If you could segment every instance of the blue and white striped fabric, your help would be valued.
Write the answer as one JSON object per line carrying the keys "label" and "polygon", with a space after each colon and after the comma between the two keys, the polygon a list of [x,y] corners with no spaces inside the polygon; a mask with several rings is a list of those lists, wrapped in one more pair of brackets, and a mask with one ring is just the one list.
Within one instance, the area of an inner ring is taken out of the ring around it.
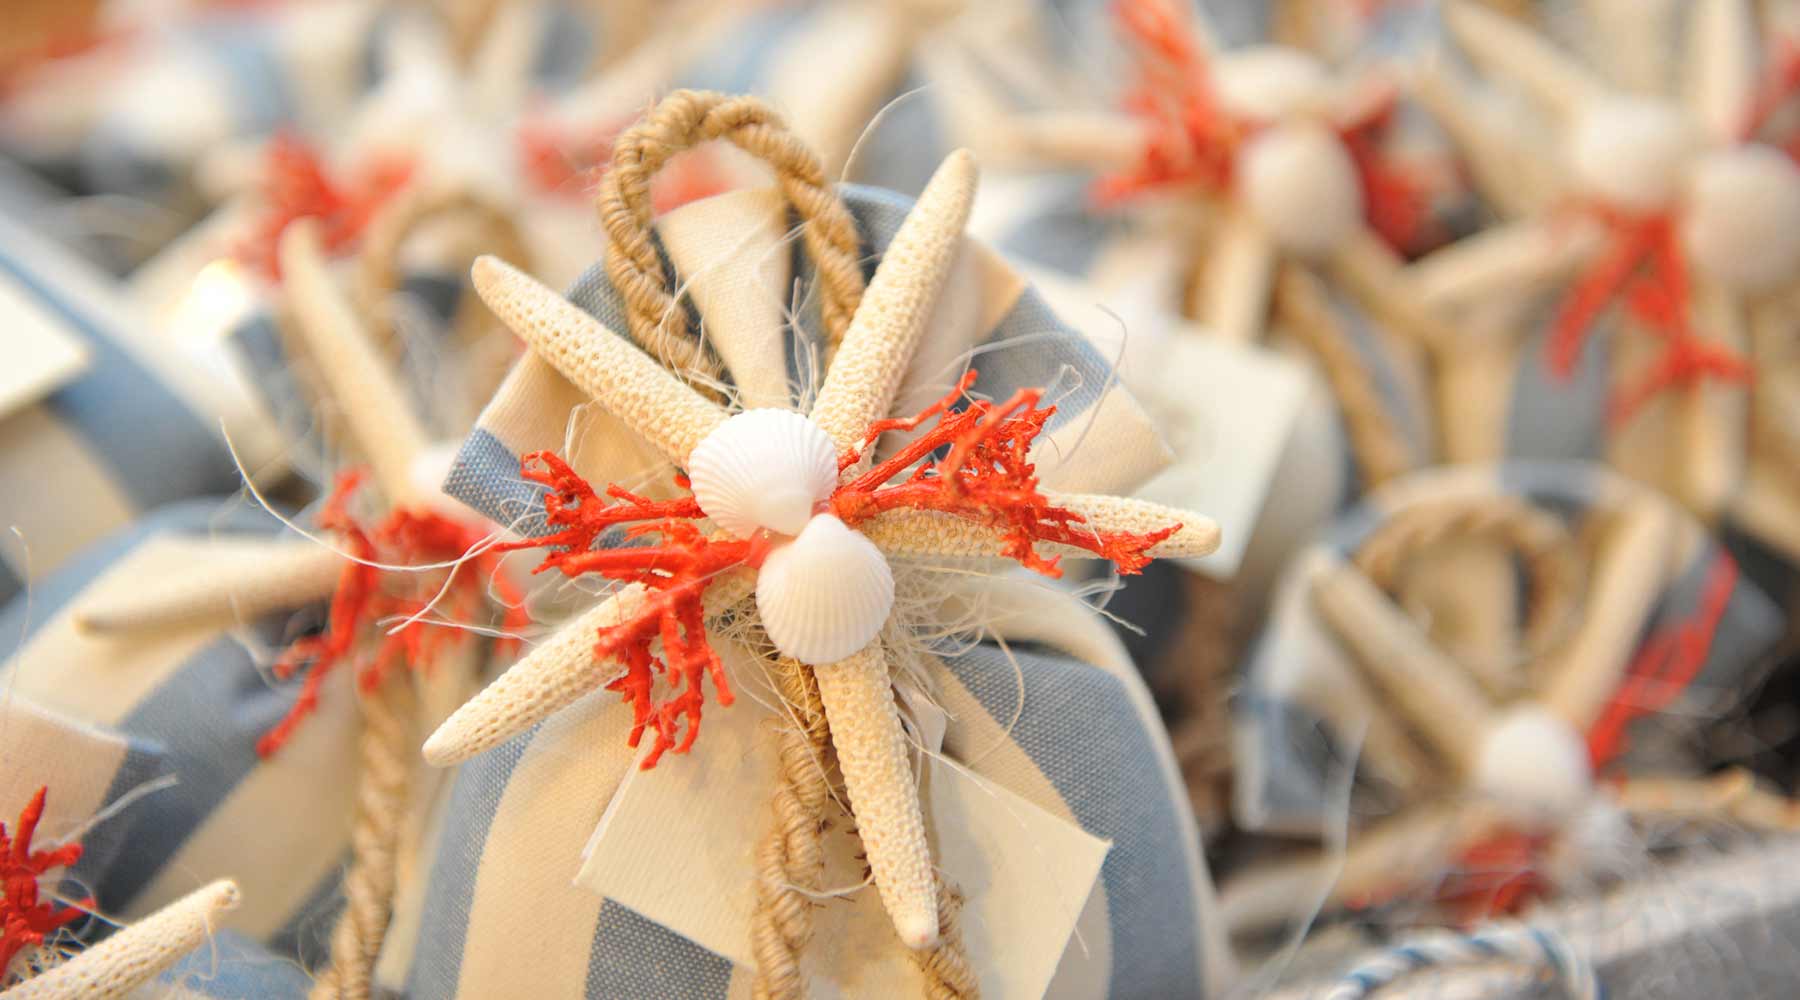
{"label": "blue and white striped fabric", "polygon": [[[233,878],[244,891],[244,903],[227,917],[227,926],[312,959],[320,957],[341,866],[348,852],[359,716],[347,673],[328,682],[318,711],[281,752],[266,760],[256,753],[255,741],[286,714],[294,698],[294,684],[276,685],[265,673],[266,654],[288,641],[294,627],[319,621],[322,608],[252,624],[240,639],[220,624],[185,626],[114,638],[86,634],[75,625],[72,612],[83,596],[151,586],[158,574],[203,555],[210,538],[266,538],[279,528],[272,518],[237,501],[193,501],[153,511],[128,530],[84,552],[0,611],[0,689],[152,747],[178,783],[136,802],[123,817],[122,842],[112,847],[107,827],[95,833],[109,848],[94,855],[94,889],[103,908],[128,919],[146,914],[216,878]],[[264,658],[252,654],[246,641],[262,647]]]}
{"label": "blue and white striped fabric", "polygon": [[76,552],[125,526],[140,512],[186,497],[231,492],[240,479],[219,432],[222,419],[231,427],[252,468],[270,457],[262,441],[263,418],[232,383],[209,369],[225,361],[214,346],[158,339],[148,320],[129,303],[115,283],[20,221],[0,214],[0,284],[85,347],[90,360],[84,371],[42,399],[0,415],[0,520],[18,527],[23,545],[13,538],[0,545],[0,602],[15,596],[27,581],[48,574]]}
{"label": "blue and white striped fabric", "polygon": [[[1381,701],[1355,671],[1352,658],[1311,605],[1304,572],[1295,570],[1277,588],[1269,621],[1250,655],[1243,685],[1234,702],[1237,773],[1235,810],[1239,824],[1247,829],[1317,837],[1342,818],[1329,787],[1350,758],[1348,750]],[[1616,511],[1632,499],[1651,496],[1650,491],[1596,465],[1567,462],[1515,462],[1498,465],[1430,470],[1395,482],[1343,517],[1316,547],[1348,559],[1388,517],[1411,506],[1452,499],[1487,496],[1519,497],[1568,521],[1573,531],[1586,516]],[[1769,665],[1767,655],[1782,634],[1782,616],[1774,604],[1745,576],[1737,578],[1700,672],[1672,705],[1632,723],[1627,759],[1682,760],[1665,736],[1683,731],[1687,719],[1716,718],[1754,688]],[[1716,561],[1730,556],[1694,519],[1682,516],[1673,548],[1675,564],[1645,625],[1643,635],[1691,617],[1700,606]]]}
{"label": "blue and white striped fabric", "polygon": [[[951,719],[943,748],[978,774],[1113,845],[1081,924],[1085,946],[1070,944],[1051,995],[1127,997],[1199,996],[1224,976],[1225,960],[1193,820],[1152,702],[1122,650],[1110,664],[1015,635],[1010,654],[989,643],[956,651],[931,678]],[[423,999],[509,995],[552,997],[748,997],[751,972],[613,901],[570,884],[585,843],[635,758],[622,739],[630,708],[600,690],[460,769],[447,807],[410,964],[407,995]],[[1106,361],[999,259],[971,240],[948,281],[914,370],[903,379],[897,413],[940,397],[969,362],[981,372],[975,391],[1002,398],[1017,388],[1047,386],[1060,409],[1045,433],[1064,450],[1047,450],[1039,471],[1053,488],[1125,492],[1168,459],[1141,408],[1111,379]],[[568,454],[578,470],[597,481],[666,482],[667,464],[650,459],[541,359],[528,355],[507,379],[459,454],[445,492],[527,534],[542,530],[540,493],[519,479],[519,456],[544,447]],[[697,316],[714,344],[764,342],[763,361],[727,372],[733,394],[747,405],[800,405],[817,375],[806,362],[820,326],[808,268],[797,246],[762,255],[731,230],[698,236],[679,216],[698,208],[726,218],[717,201],[673,212],[658,225],[669,261],[717,265],[744,286],[735,297],[715,284],[696,297]],[[871,272],[911,204],[893,193],[846,185],[841,190],[861,230]],[[620,300],[596,267],[569,295],[614,331],[626,328]],[[739,192],[747,233],[758,228],[754,214],[776,203],[764,192]],[[791,275],[799,277],[794,324],[750,303],[788,302]],[[530,926],[529,959],[521,951],[518,928]]]}

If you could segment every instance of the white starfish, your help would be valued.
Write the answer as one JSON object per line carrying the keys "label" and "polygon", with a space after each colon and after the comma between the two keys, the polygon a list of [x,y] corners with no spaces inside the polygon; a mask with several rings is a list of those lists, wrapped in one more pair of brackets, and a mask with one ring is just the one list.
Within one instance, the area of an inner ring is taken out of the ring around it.
{"label": "white starfish", "polygon": [[4,991],[7,1000],[62,1000],[75,997],[103,1000],[125,997],[148,984],[186,956],[207,945],[223,913],[237,905],[240,895],[236,883],[219,879],[137,921],[100,942]]}
{"label": "white starfish", "polygon": [[[1622,239],[1592,220],[1565,212],[1572,198],[1635,223],[1664,217],[1677,231],[1675,255],[1691,289],[1691,307],[1673,292],[1679,277],[1656,281],[1670,296],[1678,321],[1693,324],[1698,344],[1756,361],[1751,394],[1717,380],[1688,382],[1674,402],[1673,426],[1659,426],[1656,412],[1632,419],[1609,443],[1614,462],[1662,487],[1708,519],[1730,511],[1771,542],[1800,559],[1800,542],[1786,526],[1800,510],[1782,469],[1792,458],[1755,446],[1748,396],[1779,411],[1800,401],[1783,344],[1786,307],[1776,301],[1800,280],[1800,170],[1783,155],[1743,134],[1758,90],[1755,18],[1748,0],[1699,0],[1685,6],[1687,51],[1678,73],[1665,73],[1662,39],[1634,38],[1633,55],[1659,79],[1680,79],[1685,93],[1666,96],[1617,87],[1521,24],[1463,0],[1453,0],[1443,11],[1451,35],[1488,78],[1513,85],[1537,108],[1530,120],[1497,113],[1498,101],[1480,98],[1440,63],[1426,65],[1417,80],[1417,93],[1458,144],[1484,195],[1510,221],[1422,258],[1409,270],[1424,303],[1471,318],[1437,354],[1460,404],[1445,407],[1446,440],[1470,442],[1455,459],[1484,458],[1505,418],[1505,373],[1519,330],[1517,304],[1589,267],[1600,273]],[[1617,340],[1614,369],[1654,371],[1661,362]],[[1558,155],[1542,156],[1547,141]]]}
{"label": "white starfish", "polygon": [[[973,157],[961,151],[946,159],[893,239],[824,378],[809,420],[839,452],[859,446],[873,422],[887,415],[903,374],[926,332],[927,320],[955,256],[977,184]],[[902,940],[913,949],[934,944],[938,934],[933,868],[906,744],[891,688],[889,654],[879,638],[835,662],[813,663],[837,755],[876,886]],[[729,421],[727,412],[691,389],[632,344],[551,290],[496,259],[484,258],[474,268],[475,285],[489,306],[543,358],[677,465],[688,469],[696,449]],[[447,766],[494,747],[614,677],[592,663],[595,630],[628,619],[643,592],[626,587],[569,623],[455,713],[424,745],[425,757]],[[982,558],[999,554],[1000,531],[933,511],[894,511],[873,516],[862,535],[886,558]],[[1110,497],[1052,496],[1050,502],[1082,512],[1098,532],[1182,527],[1152,550],[1153,556],[1199,556],[1218,546],[1218,527],[1204,517],[1138,501]],[[705,597],[708,618],[743,604],[759,583],[756,573],[744,566],[711,585]],[[855,464],[844,472],[845,482],[860,472]]]}

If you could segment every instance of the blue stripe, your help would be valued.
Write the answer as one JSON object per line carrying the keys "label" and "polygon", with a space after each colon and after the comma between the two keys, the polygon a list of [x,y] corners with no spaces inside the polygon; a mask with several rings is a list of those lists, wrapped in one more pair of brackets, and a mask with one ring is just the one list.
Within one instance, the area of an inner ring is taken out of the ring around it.
{"label": "blue stripe", "polygon": [[303,968],[316,969],[323,967],[329,959],[330,936],[344,904],[341,888],[344,874],[353,858],[347,853],[336,867],[321,877],[275,933],[268,940],[268,946],[279,954],[297,959]]}
{"label": "blue stripe", "polygon": [[[3,607],[17,595],[23,591],[25,581],[15,573],[11,565],[4,557],[0,557],[0,607]],[[4,646],[0,646],[0,656],[4,655]]]}
{"label": "blue stripe", "polygon": [[[431,868],[415,960],[407,979],[407,995],[422,1000],[442,1000],[456,995],[466,943],[469,913],[489,831],[512,773],[540,729],[536,728],[460,766],[446,811],[447,818]],[[519,928],[523,941],[530,929]]]}
{"label": "blue stripe", "polygon": [[1019,705],[1021,675],[1024,683],[1024,709],[1010,735],[1056,789],[1084,831],[1114,842],[1102,866],[1112,937],[1110,997],[1191,996],[1203,958],[1196,953],[1200,915],[1194,907],[1198,889],[1190,880],[1176,807],[1157,765],[1158,752],[1119,679],[1070,657],[1039,649],[1013,647],[1023,671],[1017,671],[1001,651],[985,644],[944,661],[995,720],[1012,719]]}
{"label": "blue stripe", "polygon": [[93,363],[81,377],[52,394],[46,403],[56,416],[86,439],[107,466],[113,483],[141,510],[181,497],[231,491],[239,485],[238,472],[212,430],[158,379],[118,346],[95,318],[87,314],[36,274],[21,258],[0,251],[0,268],[15,277],[42,305],[59,316],[88,345]]}
{"label": "blue stripe", "polygon": [[220,1000],[256,1000],[306,997],[311,986],[311,978],[289,960],[271,953],[236,931],[222,928],[212,934],[208,945],[204,945],[163,974],[158,981],[166,987],[182,986],[191,991]]}
{"label": "blue stripe", "polygon": [[[133,803],[107,821],[97,825],[82,837],[83,853],[72,874],[92,894],[98,897],[110,887],[120,866],[119,861],[128,844],[135,842],[140,827],[157,822],[157,797],[169,793],[173,789],[163,789]],[[103,800],[102,809],[112,806],[123,797],[151,781],[173,773],[173,766],[162,746],[128,738],[126,755],[112,779]]]}
{"label": "blue stripe", "polygon": [[585,996],[592,998],[658,998],[662,1000],[726,1000],[733,968],[730,961],[609,899],[603,904],[598,920],[587,973]]}

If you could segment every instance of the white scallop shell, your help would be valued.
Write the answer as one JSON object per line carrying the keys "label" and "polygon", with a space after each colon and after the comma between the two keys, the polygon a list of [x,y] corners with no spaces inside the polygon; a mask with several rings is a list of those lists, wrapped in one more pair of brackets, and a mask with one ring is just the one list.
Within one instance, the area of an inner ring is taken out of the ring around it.
{"label": "white scallop shell", "polygon": [[1532,828],[1559,824],[1562,820],[1575,816],[1592,797],[1592,774],[1585,741],[1572,725],[1535,704],[1525,704],[1507,711],[1483,736],[1472,777],[1475,788],[1492,800],[1511,820]]}
{"label": "white scallop shell", "polygon": [[1589,193],[1630,211],[1647,212],[1659,211],[1679,194],[1685,168],[1695,139],[1682,112],[1665,102],[1632,97],[1609,99],[1583,113],[1571,138],[1571,166],[1578,181]]}
{"label": "white scallop shell", "polygon": [[764,628],[777,649],[785,655],[810,665],[826,665],[845,659],[874,640],[887,620],[894,601],[894,580],[886,559],[873,543],[829,513],[813,517],[795,539],[771,552],[760,569],[755,595]]}
{"label": "white scallop shell", "polygon": [[781,409],[753,409],[733,415],[704,438],[690,453],[687,470],[693,492],[704,512],[723,530],[742,539],[763,528],[784,535],[795,535],[806,527],[816,504],[830,496],[838,480],[836,449],[828,434],[804,415]]}
{"label": "white scallop shell", "polygon": [[1241,189],[1251,211],[1283,250],[1307,256],[1323,254],[1334,249],[1359,228],[1364,212],[1363,194],[1355,166],[1339,138],[1320,124],[1294,121],[1265,130],[1250,141],[1239,155],[1238,167]]}
{"label": "white scallop shell", "polygon": [[1682,229],[1686,248],[1700,271],[1734,291],[1757,293],[1800,279],[1800,201],[1800,167],[1776,149],[1760,145],[1743,145],[1709,153],[1696,163],[1690,178]]}

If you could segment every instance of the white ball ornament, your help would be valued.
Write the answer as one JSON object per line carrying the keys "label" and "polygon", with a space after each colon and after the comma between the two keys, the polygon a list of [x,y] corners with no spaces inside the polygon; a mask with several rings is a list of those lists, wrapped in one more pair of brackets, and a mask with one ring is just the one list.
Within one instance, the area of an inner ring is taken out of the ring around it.
{"label": "white ball ornament", "polygon": [[1279,121],[1293,116],[1323,110],[1329,101],[1329,80],[1323,65],[1309,54],[1286,46],[1258,45],[1232,51],[1219,56],[1214,78],[1219,101],[1224,110],[1236,117],[1264,123]]}
{"label": "white ball ornament", "polygon": [[1745,293],[1764,292],[1800,279],[1800,167],[1780,152],[1764,145],[1745,145],[1708,153],[1695,164],[1689,180],[1682,235],[1687,252],[1700,272],[1732,290]]}
{"label": "white ball ornament", "polygon": [[765,631],[779,652],[808,665],[826,665],[840,661],[864,648],[881,632],[894,603],[894,579],[883,554],[867,537],[847,526],[836,516],[822,513],[813,517],[793,540],[777,547],[766,557],[758,576],[755,598]]}
{"label": "white ball ornament", "polygon": [[1242,149],[1236,166],[1239,189],[1257,219],[1282,249],[1305,256],[1317,256],[1334,250],[1360,226],[1364,211],[1363,193],[1354,164],[1340,139],[1322,125],[1304,122],[1279,125],[1259,133]]}
{"label": "white ball ornament", "polygon": [[1592,773],[1585,741],[1572,725],[1539,706],[1526,705],[1513,708],[1500,717],[1483,736],[1471,782],[1477,792],[1493,800],[1510,819],[1528,826],[1540,827],[1559,824],[1582,810],[1592,796]]}
{"label": "white ball ornament", "polygon": [[783,535],[797,535],[807,526],[817,504],[830,496],[838,481],[836,447],[828,434],[804,415],[788,410],[765,408],[736,413],[711,432],[690,453],[687,470],[693,492],[703,511],[723,530],[738,538],[747,538],[761,528]]}
{"label": "white ball ornament", "polygon": [[1668,207],[1679,194],[1695,139],[1680,111],[1664,103],[1640,98],[1617,98],[1598,103],[1582,115],[1574,131],[1570,146],[1571,166],[1580,185],[1589,194],[1630,212],[1651,213]]}

